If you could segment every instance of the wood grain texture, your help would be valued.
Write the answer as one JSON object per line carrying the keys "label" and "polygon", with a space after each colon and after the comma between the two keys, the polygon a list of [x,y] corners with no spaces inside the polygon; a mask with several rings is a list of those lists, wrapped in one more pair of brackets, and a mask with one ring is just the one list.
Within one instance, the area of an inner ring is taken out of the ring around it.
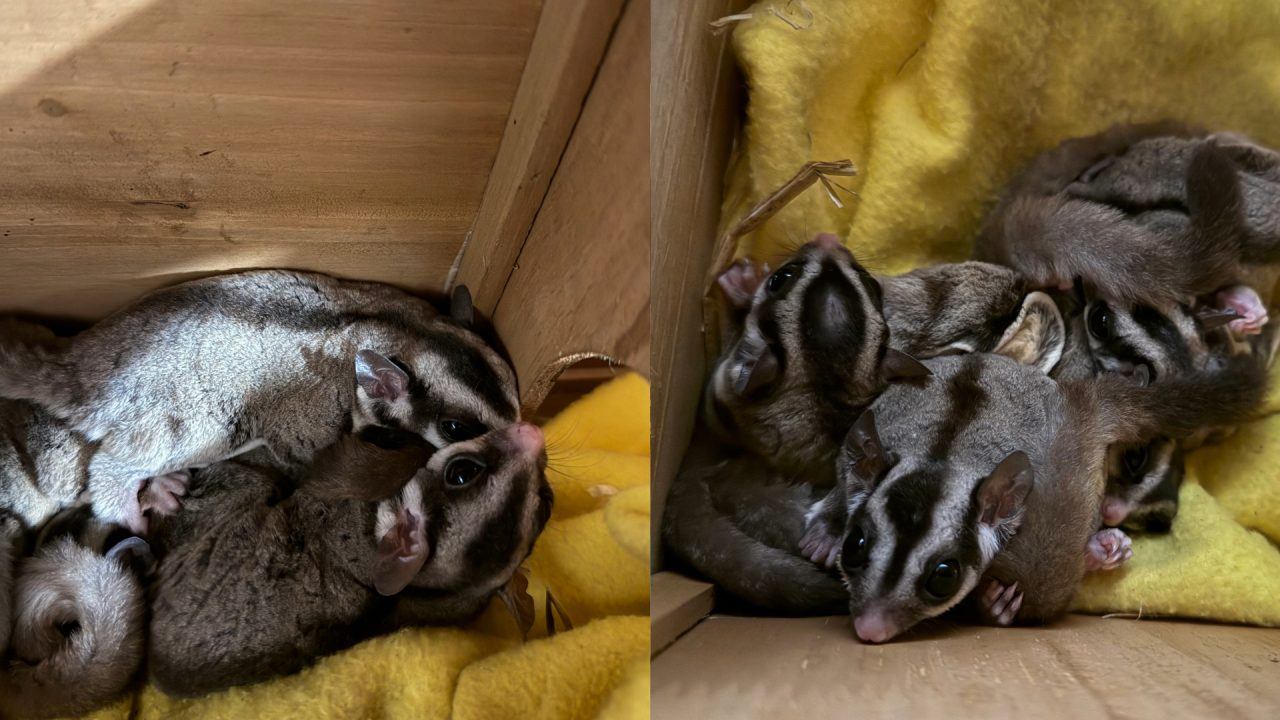
{"label": "wood grain texture", "polygon": [[714,588],[712,584],[692,579],[674,572],[659,572],[652,575],[650,612],[651,620],[651,653],[656,654],[662,651],[680,636],[705,618],[714,606]]}
{"label": "wood grain texture", "polygon": [[469,285],[476,308],[491,314],[497,304],[549,186],[602,59],[613,28],[621,12],[623,0],[551,0],[544,7],[501,144],[459,266],[456,281]]}
{"label": "wood grain texture", "polygon": [[770,619],[714,616],[700,623],[652,662],[652,718],[874,718],[1149,718],[1275,718],[1280,712],[1280,630],[1193,623],[1110,619],[1073,615],[1047,628],[994,629],[938,623],[929,630],[883,646],[862,645],[851,636],[848,618]]}
{"label": "wood grain texture", "polygon": [[713,35],[708,24],[749,4],[742,0],[710,0],[693,4],[679,0],[654,0],[652,115],[652,173],[654,252],[652,270],[653,324],[661,329],[653,345],[654,376],[651,409],[654,432],[652,479],[654,498],[651,539],[654,570],[661,569],[660,526],[665,497],[692,433],[694,416],[705,371],[702,319],[703,280],[710,263],[720,211],[723,180],[736,133],[742,96],[727,33]]}
{"label": "wood grain texture", "polygon": [[[148,289],[197,275],[252,266],[299,267],[424,289],[442,287],[480,202],[538,20],[540,0],[487,0],[462,3],[443,0],[99,0],[8,0],[0,7],[0,109],[0,307],[95,318]],[[98,29],[95,35],[67,31],[67,27]]]}
{"label": "wood grain texture", "polygon": [[494,323],[510,348],[521,383],[522,400],[527,408],[537,407],[562,369],[583,357],[604,356],[648,376],[649,372],[649,273],[650,250],[649,139],[649,7],[643,0],[631,0],[625,8],[575,130],[494,315]]}

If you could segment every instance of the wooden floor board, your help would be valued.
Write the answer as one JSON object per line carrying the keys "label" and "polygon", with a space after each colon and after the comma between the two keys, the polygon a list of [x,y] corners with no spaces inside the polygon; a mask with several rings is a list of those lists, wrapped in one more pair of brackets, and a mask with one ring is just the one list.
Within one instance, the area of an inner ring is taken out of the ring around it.
{"label": "wooden floor board", "polygon": [[1048,628],[997,629],[938,623],[882,647],[857,643],[844,617],[794,619],[711,616],[654,659],[653,668],[653,718],[852,718],[1103,718],[1280,717],[1280,630],[1185,622],[1109,619],[1074,615]]}

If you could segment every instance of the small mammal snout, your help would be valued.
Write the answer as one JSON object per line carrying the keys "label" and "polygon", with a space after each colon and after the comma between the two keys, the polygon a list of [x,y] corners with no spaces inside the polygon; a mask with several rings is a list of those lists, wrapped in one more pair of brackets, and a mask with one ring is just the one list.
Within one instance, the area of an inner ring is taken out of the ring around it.
{"label": "small mammal snout", "polygon": [[827,232],[817,234],[814,238],[813,243],[817,246],[824,249],[831,250],[842,247],[842,243],[837,235]]}
{"label": "small mammal snout", "polygon": [[856,635],[862,642],[877,643],[882,643],[891,639],[898,633],[898,629],[885,612],[873,609],[865,611],[858,615],[853,622]]}
{"label": "small mammal snout", "polygon": [[1130,511],[1128,504],[1121,500],[1109,497],[1104,499],[1101,512],[1104,524],[1108,526],[1117,526],[1126,519]]}
{"label": "small mammal snout", "polygon": [[512,426],[509,432],[516,446],[523,452],[533,454],[541,452],[545,445],[544,435],[538,427],[530,423],[520,422]]}

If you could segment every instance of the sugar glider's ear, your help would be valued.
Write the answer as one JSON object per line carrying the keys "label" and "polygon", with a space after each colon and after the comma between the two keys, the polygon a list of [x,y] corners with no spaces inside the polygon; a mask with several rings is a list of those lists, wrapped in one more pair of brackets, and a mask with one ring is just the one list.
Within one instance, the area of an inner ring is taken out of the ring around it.
{"label": "sugar glider's ear", "polygon": [[889,347],[886,352],[880,367],[881,377],[888,383],[908,381],[932,375],[931,371],[917,359],[906,353]]}
{"label": "sugar glider's ear", "polygon": [[471,293],[465,284],[459,284],[452,290],[450,306],[450,315],[455,321],[464,326],[472,326],[474,319],[474,308]]}
{"label": "sugar glider's ear", "polygon": [[1050,373],[1060,360],[1065,346],[1065,325],[1057,306],[1047,294],[1037,291],[1029,294],[1024,301],[1019,314],[996,345],[994,352],[1011,358],[1022,364],[1035,366],[1046,374]]}
{"label": "sugar glider's ear", "polygon": [[382,533],[379,539],[373,571],[373,584],[378,593],[385,596],[397,595],[420,571],[430,552],[420,508],[405,506],[396,511],[390,527]]}
{"label": "sugar glider's ear", "polygon": [[401,368],[384,356],[372,350],[362,349],[357,353],[355,363],[357,382],[369,397],[393,402],[406,395],[410,382],[408,374]]}
{"label": "sugar glider's ear", "polygon": [[743,338],[734,348],[731,356],[726,362],[724,372],[728,373],[729,388],[738,396],[746,396],[776,381],[780,371],[780,364],[776,355],[766,343]]}
{"label": "sugar glider's ear", "polygon": [[1034,472],[1028,456],[1023,451],[1015,451],[1005,458],[978,486],[976,500],[978,504],[979,538],[985,555],[988,551],[993,558],[1003,542],[1017,527],[1021,520],[1025,501],[1033,486]]}
{"label": "sugar glider's ear", "polygon": [[736,261],[718,276],[717,282],[731,307],[737,310],[745,310],[750,306],[755,293],[759,286],[769,274],[769,269],[768,265],[758,266],[749,259],[743,258]]}
{"label": "sugar glider's ear", "polygon": [[877,431],[873,410],[869,408],[862,413],[846,435],[843,451],[847,462],[864,486],[869,489],[877,483],[892,464],[891,456],[885,450]]}

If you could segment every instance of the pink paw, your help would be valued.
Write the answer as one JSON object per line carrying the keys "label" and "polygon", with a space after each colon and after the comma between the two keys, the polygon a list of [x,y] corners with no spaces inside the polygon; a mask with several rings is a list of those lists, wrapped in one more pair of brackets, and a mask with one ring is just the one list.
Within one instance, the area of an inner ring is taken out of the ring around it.
{"label": "pink paw", "polygon": [[802,555],[818,565],[828,569],[833,568],[841,546],[841,538],[833,536],[827,529],[824,523],[815,522],[808,529],[800,541],[800,548]]}
{"label": "pink paw", "polygon": [[761,283],[769,273],[767,267],[758,267],[748,259],[744,258],[736,261],[718,277],[718,283],[731,305],[739,309],[745,309],[750,305],[755,292]]}
{"label": "pink paw", "polygon": [[142,514],[152,511],[160,515],[166,515],[176,513],[181,507],[180,499],[185,493],[191,478],[190,472],[183,470],[153,477],[145,481],[138,497]]}
{"label": "pink paw", "polygon": [[1233,310],[1239,317],[1228,324],[1233,336],[1258,335],[1269,320],[1267,310],[1260,297],[1251,287],[1244,285],[1235,285],[1219,291],[1215,298],[1218,308]]}
{"label": "pink paw", "polygon": [[989,579],[980,596],[980,607],[987,620],[995,625],[1006,626],[1011,625],[1023,603],[1023,594],[1018,588],[1017,581],[1008,586],[993,578]]}
{"label": "pink paw", "polygon": [[1130,538],[1121,530],[1114,528],[1107,528],[1095,533],[1088,542],[1086,549],[1086,571],[1112,570],[1121,565],[1133,555]]}

